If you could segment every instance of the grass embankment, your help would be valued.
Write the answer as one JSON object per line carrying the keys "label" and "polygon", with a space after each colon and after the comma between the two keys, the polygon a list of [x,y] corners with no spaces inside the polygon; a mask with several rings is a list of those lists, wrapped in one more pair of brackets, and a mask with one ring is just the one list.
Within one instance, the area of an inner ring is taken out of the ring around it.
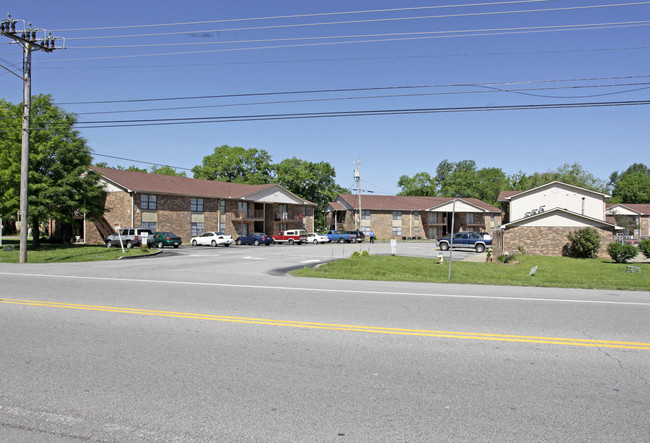
{"label": "grass embankment", "polygon": [[[448,279],[449,262],[439,265],[436,259],[397,256],[376,255],[350,258],[324,264],[314,269],[308,268],[292,271],[292,276],[343,279],[424,282],[496,285],[625,290],[650,290],[650,263],[632,263],[642,270],[634,273],[626,272],[626,264],[618,264],[606,259],[579,259],[526,255],[517,255],[513,263],[505,264],[497,261],[493,263],[453,262],[451,280]],[[538,267],[534,276],[528,275],[534,266]]]}
{"label": "grass embankment", "polygon": [[[120,247],[110,248],[103,246],[79,245],[81,244],[66,245],[42,243],[39,248],[33,248],[28,241],[27,258],[27,263],[48,263],[81,262],[115,260],[123,256],[135,256],[151,253],[151,250],[143,251],[138,248],[126,249],[124,255]],[[3,240],[2,248],[0,248],[0,263],[19,263],[19,242],[11,240],[7,241]]]}

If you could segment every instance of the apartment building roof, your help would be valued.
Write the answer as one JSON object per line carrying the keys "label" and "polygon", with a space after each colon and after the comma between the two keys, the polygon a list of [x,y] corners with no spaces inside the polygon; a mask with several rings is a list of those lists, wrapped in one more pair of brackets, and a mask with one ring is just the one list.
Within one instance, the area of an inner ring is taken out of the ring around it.
{"label": "apartment building roof", "polygon": [[[451,203],[455,198],[448,197],[399,196],[381,195],[367,195],[361,194],[361,204],[362,210],[384,210],[407,211],[422,211],[431,210],[443,205]],[[359,196],[354,194],[339,194],[337,201],[329,203],[330,207],[335,210],[341,210],[350,208],[354,209],[358,209],[359,205]],[[501,210],[478,199],[474,198],[461,198],[457,199],[488,213],[501,213]]]}
{"label": "apartment building roof", "polygon": [[313,205],[313,203],[299,197],[277,184],[252,185],[211,180],[205,180],[132,171],[92,166],[91,169],[101,174],[106,181],[124,189],[129,192],[174,195],[207,198],[254,199],[255,195],[263,191],[268,192],[274,188],[281,192],[286,193],[305,204]]}

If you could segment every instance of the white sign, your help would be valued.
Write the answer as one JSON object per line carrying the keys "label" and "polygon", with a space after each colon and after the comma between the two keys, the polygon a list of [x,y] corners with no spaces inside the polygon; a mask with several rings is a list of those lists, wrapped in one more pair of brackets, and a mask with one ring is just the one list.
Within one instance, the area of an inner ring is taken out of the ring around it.
{"label": "white sign", "polygon": [[120,226],[121,225],[117,224],[113,226],[115,226],[115,230],[117,233],[120,229]]}
{"label": "white sign", "polygon": [[391,255],[394,256],[396,255],[397,243],[396,239],[391,239],[391,243],[390,241],[391,247]]}

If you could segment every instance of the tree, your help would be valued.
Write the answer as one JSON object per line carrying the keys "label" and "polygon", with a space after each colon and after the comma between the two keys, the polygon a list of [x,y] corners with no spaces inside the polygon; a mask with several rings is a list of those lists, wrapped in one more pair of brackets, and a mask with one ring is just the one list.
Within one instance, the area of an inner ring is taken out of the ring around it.
{"label": "tree", "polygon": [[336,174],[334,169],[329,163],[325,162],[314,163],[306,161],[294,157],[285,160],[273,166],[276,177],[275,181],[293,193],[316,204],[315,215],[315,226],[324,226],[324,212],[329,202],[333,200],[337,194],[346,192],[346,189],[341,187],[335,183]]}
{"label": "tree", "polygon": [[[99,183],[99,175],[89,169],[92,159],[90,152],[85,140],[73,128],[77,121],[76,115],[68,113],[53,104],[52,97],[48,95],[39,95],[32,98],[29,169],[28,214],[31,224],[34,246],[38,246],[40,238],[40,224],[50,219],[72,223],[75,212],[85,213],[90,220],[102,215],[104,208],[103,202],[104,192]],[[0,192],[0,213],[3,217],[12,216],[19,211],[20,189],[21,121],[23,105],[0,100]]]}
{"label": "tree", "polygon": [[227,145],[215,148],[214,153],[204,157],[201,165],[195,166],[192,170],[195,178],[200,179],[214,180],[238,183],[253,184],[265,184],[273,182],[273,169],[271,163],[271,157],[266,150],[248,149],[240,147],[231,147]]}
{"label": "tree", "polygon": [[436,196],[436,187],[433,179],[427,172],[420,172],[411,177],[406,175],[402,175],[399,180],[397,185],[401,190],[398,195],[409,196]]}
{"label": "tree", "polygon": [[616,203],[643,204],[650,203],[650,169],[643,164],[634,163],[627,170],[620,174],[616,171],[610,175],[610,184],[613,189],[611,202]]}
{"label": "tree", "polygon": [[571,233],[567,237],[569,241],[563,248],[563,255],[576,258],[595,258],[600,247],[601,241],[600,235],[596,229],[591,227],[587,227]]}
{"label": "tree", "polygon": [[520,173],[510,179],[513,184],[513,189],[523,191],[535,188],[554,181],[558,181],[587,189],[605,193],[607,192],[607,184],[602,180],[597,178],[590,173],[584,170],[579,163],[570,164],[566,163],[558,168],[556,171],[550,171],[542,173],[536,172],[529,176]]}
{"label": "tree", "polygon": [[183,171],[179,172],[175,169],[169,166],[165,165],[161,166],[155,165],[150,168],[149,172],[153,174],[166,175],[171,176],[186,177],[186,173]]}

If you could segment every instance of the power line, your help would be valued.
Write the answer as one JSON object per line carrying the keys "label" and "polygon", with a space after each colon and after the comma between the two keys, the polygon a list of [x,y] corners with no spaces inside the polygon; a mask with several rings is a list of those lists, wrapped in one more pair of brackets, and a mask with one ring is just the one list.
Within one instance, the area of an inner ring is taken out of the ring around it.
{"label": "power line", "polygon": [[[190,124],[219,123],[277,120],[324,118],[341,117],[348,117],[394,115],[428,114],[433,113],[479,112],[490,111],[513,111],[555,109],[632,106],[650,105],[650,100],[636,100],[630,101],[575,103],[537,104],[470,107],[453,107],[369,110],[301,113],[267,114],[181,118],[158,119],[111,120],[78,122],[76,126],[80,129],[150,126],[160,126]],[[1,132],[15,132],[13,129]],[[52,129],[50,127],[33,129]]]}
{"label": "power line", "polygon": [[467,83],[454,83],[444,84],[387,86],[355,88],[322,89],[308,90],[284,91],[272,91],[249,93],[194,96],[185,96],[153,98],[118,100],[83,101],[65,102],[56,102],[57,105],[103,104],[149,102],[187,100],[231,98],[262,96],[294,95],[299,94],[332,93],[386,90],[416,89],[427,88],[458,87],[494,86],[511,85],[516,85],[540,83],[575,82],[624,80],[650,78],[650,74],[641,76],[620,76],[581,78],[516,81],[498,82],[491,82],[471,84]]}
{"label": "power line", "polygon": [[221,45],[228,44],[282,42],[317,40],[325,40],[359,38],[394,37],[417,36],[427,36],[468,33],[491,33],[496,32],[517,33],[574,30],[610,27],[642,26],[650,24],[650,20],[642,21],[614,22],[580,24],[501,28],[489,28],[461,30],[425,31],[409,32],[366,34],[337,35],[296,37],[239,40],[225,41],[193,42],[120,45],[86,46],[71,47],[68,49],[113,49],[155,47],[190,46]]}
{"label": "power line", "polygon": [[533,13],[544,12],[556,12],[574,10],[579,10],[628,6],[646,5],[650,4],[649,1],[620,4],[592,5],[539,9],[518,10],[502,11],[480,12],[457,14],[384,18],[342,21],[276,25],[260,26],[240,28],[227,28],[208,30],[198,30],[142,34],[98,36],[77,37],[69,38],[66,41],[75,40],[108,39],[131,38],[156,37],[178,35],[217,33],[230,32],[236,32],[256,30],[284,29],[286,28],[309,27],[332,25],[361,24],[396,21],[439,19],[444,18],[455,18],[499,15]]}
{"label": "power line", "polygon": [[385,9],[365,10],[302,14],[278,16],[227,19],[203,21],[169,23],[157,24],[127,25],[123,26],[105,27],[66,29],[59,29],[53,31],[61,32],[99,30],[122,29],[128,29],[154,27],[190,25],[250,21],[268,20],[325,16],[344,15],[405,11],[439,9],[467,7],[504,5],[513,4],[540,3],[556,0],[516,0],[514,1],[491,2],[485,3],[475,3],[455,5],[443,5]]}
{"label": "power line", "polygon": [[155,163],[147,161],[138,160],[108,155],[100,154],[95,151],[91,149],[91,153],[95,156],[103,157],[121,160],[138,163],[154,165],[155,166],[164,166],[179,170],[183,170],[192,172],[192,169],[168,165],[167,164]]}
{"label": "power line", "polygon": [[[368,40],[333,41],[280,45],[255,46],[238,48],[229,48],[176,52],[154,53],[78,58],[60,59],[56,61],[80,61],[103,60],[133,58],[186,55],[231,52],[308,47],[342,45],[364,43],[375,43],[432,39],[476,37],[529,34],[553,32],[584,31],[606,29],[613,29],[646,26],[650,25],[650,21],[634,23],[630,22],[626,24],[623,23],[610,25],[603,24],[597,25],[565,25],[574,27],[557,28],[547,27],[545,29],[513,30],[509,30],[489,32],[485,29],[483,32],[451,35],[430,35],[414,37],[376,38]],[[452,32],[461,32],[459,31],[449,31]]]}

